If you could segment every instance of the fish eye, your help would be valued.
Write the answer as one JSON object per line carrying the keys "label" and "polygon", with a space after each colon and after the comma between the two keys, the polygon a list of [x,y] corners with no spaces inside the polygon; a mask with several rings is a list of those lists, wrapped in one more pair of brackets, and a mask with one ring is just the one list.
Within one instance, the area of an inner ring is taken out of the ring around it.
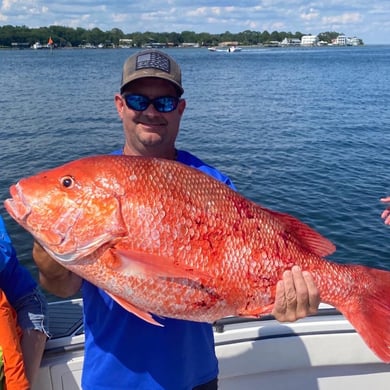
{"label": "fish eye", "polygon": [[74,178],[70,176],[64,176],[60,181],[62,186],[66,188],[71,188],[74,184]]}

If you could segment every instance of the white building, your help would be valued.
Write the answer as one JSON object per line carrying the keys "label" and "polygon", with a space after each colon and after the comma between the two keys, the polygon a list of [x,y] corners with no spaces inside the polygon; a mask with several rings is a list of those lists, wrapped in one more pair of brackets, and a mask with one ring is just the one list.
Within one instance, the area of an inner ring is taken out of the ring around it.
{"label": "white building", "polygon": [[307,36],[302,36],[301,41],[301,45],[304,46],[316,46],[318,42],[318,36],[314,35],[305,35]]}
{"label": "white building", "polygon": [[344,35],[340,35],[335,39],[334,44],[336,45],[343,46],[347,45],[347,37]]}
{"label": "white building", "polygon": [[130,39],[123,38],[119,39],[119,47],[122,48],[128,48],[133,46],[133,40],[131,39]]}
{"label": "white building", "polygon": [[351,37],[353,38],[348,38],[347,44],[349,45],[356,46],[361,45],[361,41],[360,39],[356,37]]}
{"label": "white building", "polygon": [[300,39],[294,38],[286,38],[288,37],[284,38],[282,42],[281,43],[282,46],[299,46],[301,43]]}

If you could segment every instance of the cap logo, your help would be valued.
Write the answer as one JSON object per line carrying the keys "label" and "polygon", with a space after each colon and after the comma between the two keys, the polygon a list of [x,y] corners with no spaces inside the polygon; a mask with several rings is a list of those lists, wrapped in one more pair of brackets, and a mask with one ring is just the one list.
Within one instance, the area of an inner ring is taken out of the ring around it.
{"label": "cap logo", "polygon": [[151,68],[158,69],[167,73],[170,73],[170,62],[168,58],[158,52],[152,52],[150,53],[140,54],[136,60],[136,70],[139,70],[147,68]]}

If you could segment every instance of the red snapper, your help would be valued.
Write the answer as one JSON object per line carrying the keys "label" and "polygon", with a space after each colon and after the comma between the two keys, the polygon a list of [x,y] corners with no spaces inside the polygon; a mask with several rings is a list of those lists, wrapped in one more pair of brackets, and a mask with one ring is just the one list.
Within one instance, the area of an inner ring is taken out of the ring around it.
{"label": "red snapper", "polygon": [[343,265],[323,259],[335,250],[334,245],[305,224],[291,216],[263,208],[209,176],[174,161],[141,157],[119,156],[96,156],[81,159],[21,180],[10,188],[12,199],[5,200],[5,207],[12,217],[35,237],[54,259],[67,268],[103,289],[125,308],[148,322],[158,325],[163,319],[151,315],[206,322],[211,322],[229,315],[257,317],[271,312],[274,302],[276,284],[283,272],[296,264],[313,274],[323,301],[337,307],[352,324],[366,342],[383,361],[390,363],[390,272],[357,265]]}

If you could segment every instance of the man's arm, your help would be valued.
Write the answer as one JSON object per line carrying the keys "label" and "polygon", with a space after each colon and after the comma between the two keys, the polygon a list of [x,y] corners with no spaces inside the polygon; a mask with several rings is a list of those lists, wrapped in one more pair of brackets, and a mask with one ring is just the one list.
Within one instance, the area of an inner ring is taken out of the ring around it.
{"label": "man's arm", "polygon": [[51,258],[47,252],[43,249],[41,245],[34,241],[33,252],[33,258],[39,270],[39,278],[41,286],[51,293],[60,297],[65,298],[69,297],[75,294],[80,290],[82,282],[82,278],[68,270]]}
{"label": "man's arm", "polygon": [[272,313],[277,320],[281,322],[292,322],[309,315],[316,314],[320,301],[320,296],[312,275],[306,271],[301,271],[300,267],[294,266],[291,271],[285,271],[282,280],[278,282],[276,292],[274,309],[273,309]]}

